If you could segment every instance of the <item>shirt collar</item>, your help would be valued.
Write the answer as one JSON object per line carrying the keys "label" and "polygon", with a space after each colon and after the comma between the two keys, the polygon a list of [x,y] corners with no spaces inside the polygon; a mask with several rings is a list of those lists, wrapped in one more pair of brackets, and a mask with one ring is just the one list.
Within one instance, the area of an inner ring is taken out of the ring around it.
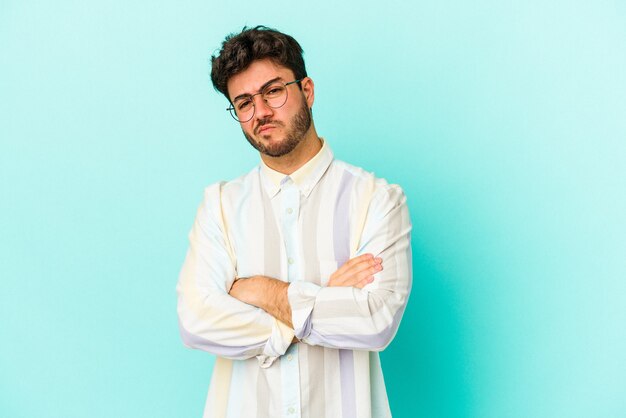
{"label": "shirt collar", "polygon": [[322,142],[322,147],[318,153],[300,168],[288,176],[284,174],[274,170],[261,161],[260,168],[261,176],[268,195],[272,198],[279,192],[282,184],[289,176],[301,193],[308,197],[311,192],[326,171],[333,159],[333,154],[330,147],[324,139],[320,138]]}

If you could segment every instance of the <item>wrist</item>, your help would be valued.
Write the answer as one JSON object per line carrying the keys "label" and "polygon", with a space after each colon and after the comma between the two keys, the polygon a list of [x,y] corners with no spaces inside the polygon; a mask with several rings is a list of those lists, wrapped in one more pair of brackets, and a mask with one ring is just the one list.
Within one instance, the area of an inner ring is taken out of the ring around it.
{"label": "wrist", "polygon": [[250,276],[252,277],[240,278],[236,279],[231,288],[229,294],[233,297],[247,304],[258,306],[256,301],[258,293],[258,289],[256,287],[256,276]]}
{"label": "wrist", "polygon": [[253,276],[249,278],[250,282],[249,293],[249,303],[257,307],[261,308],[265,310],[264,303],[265,296],[267,287],[267,278],[263,276]]}

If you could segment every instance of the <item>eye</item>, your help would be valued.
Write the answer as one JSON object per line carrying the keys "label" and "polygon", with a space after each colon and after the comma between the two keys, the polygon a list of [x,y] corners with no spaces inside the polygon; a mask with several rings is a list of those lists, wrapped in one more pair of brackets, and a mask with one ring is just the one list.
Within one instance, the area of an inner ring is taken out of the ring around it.
{"label": "eye", "polygon": [[249,110],[252,106],[252,100],[248,98],[249,99],[243,99],[237,102],[236,105],[235,105],[238,111],[244,111]]}
{"label": "eye", "polygon": [[269,98],[276,97],[281,95],[284,89],[281,85],[274,85],[276,86],[271,86],[264,92],[264,96]]}

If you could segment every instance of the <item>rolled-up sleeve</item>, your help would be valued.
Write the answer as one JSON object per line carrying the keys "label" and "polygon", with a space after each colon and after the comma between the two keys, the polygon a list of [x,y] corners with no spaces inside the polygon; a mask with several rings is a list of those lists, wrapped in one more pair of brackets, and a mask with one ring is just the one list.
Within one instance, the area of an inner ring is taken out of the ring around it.
{"label": "rolled-up sleeve", "polygon": [[206,187],[203,201],[198,210],[195,221],[189,236],[189,248],[179,278],[177,286],[179,326],[183,343],[188,347],[204,350],[219,356],[231,359],[244,359],[258,357],[261,367],[268,367],[279,356],[285,353],[294,338],[294,330],[261,309],[244,303],[232,297],[228,293],[236,277],[236,260],[231,250],[221,212],[221,183]]}
{"label": "rolled-up sleeve", "polygon": [[384,185],[373,194],[362,230],[351,233],[360,233],[359,246],[355,253],[351,254],[351,258],[367,252],[383,259],[383,270],[375,275],[375,280],[362,289],[351,287],[325,287],[309,282],[294,282],[289,285],[288,295],[296,337],[307,344],[324,346],[334,348],[379,351],[387,347],[394,337],[405,309],[411,288],[412,274],[410,238],[411,224],[405,196],[400,187],[396,185]]}

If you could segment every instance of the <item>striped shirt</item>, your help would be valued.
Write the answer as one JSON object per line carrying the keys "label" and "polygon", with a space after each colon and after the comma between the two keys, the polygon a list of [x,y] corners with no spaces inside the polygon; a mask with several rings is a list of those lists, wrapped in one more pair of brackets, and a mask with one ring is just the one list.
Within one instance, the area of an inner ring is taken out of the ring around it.
{"label": "striped shirt", "polygon": [[[190,245],[177,285],[179,322],[182,339],[186,346],[207,351],[217,355],[203,417],[219,418],[282,417],[288,418],[391,417],[378,353],[390,343],[396,332],[407,302],[411,285],[410,221],[405,196],[401,188],[349,164],[334,159],[328,144],[324,140],[322,149],[300,169],[288,176],[275,171],[263,163],[241,178],[208,186],[189,237]],[[228,292],[236,278],[263,275],[289,282],[288,298],[292,311],[293,329],[262,310],[229,296]],[[326,286],[331,275],[347,260],[366,252],[382,258],[383,270],[375,275],[375,280],[363,288]],[[301,342],[292,343],[294,334]]]}

